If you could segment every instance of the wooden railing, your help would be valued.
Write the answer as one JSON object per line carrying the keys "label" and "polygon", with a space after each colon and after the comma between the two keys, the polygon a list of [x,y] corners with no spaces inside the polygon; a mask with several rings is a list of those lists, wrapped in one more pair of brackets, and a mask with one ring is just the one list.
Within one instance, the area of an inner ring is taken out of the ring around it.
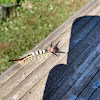
{"label": "wooden railing", "polygon": [[[60,50],[66,52],[66,54],[60,54],[59,57],[55,56],[56,55],[51,55],[31,60],[27,64],[19,65],[16,63],[0,76],[0,100],[43,100],[65,100],[69,99],[73,100],[79,97],[80,94],[80,97],[83,90],[84,94],[84,90],[89,83],[89,82],[92,84],[91,82],[94,76],[95,78],[96,76],[96,80],[100,78],[98,76],[100,72],[100,70],[98,60],[99,60],[99,49],[100,43],[99,45],[100,39],[99,40],[100,35],[99,33],[100,29],[99,27],[100,21],[99,23],[100,19],[99,17],[100,13],[100,1],[98,0],[93,0],[66,21],[53,32],[44,40],[40,43],[34,48],[26,54],[23,56],[25,56],[38,49],[42,47],[44,48],[44,49],[49,47],[52,41],[55,45],[60,39],[60,42],[58,46]],[[79,87],[85,87],[82,91],[78,91]],[[89,93],[88,98],[91,98],[93,94]],[[91,69],[95,67],[96,62],[98,65],[95,69]],[[88,71],[90,72],[92,77],[89,76]],[[93,81],[93,84],[97,84],[96,83],[97,81]],[[85,80],[86,77],[86,82],[80,80]],[[92,72],[95,70],[96,70],[93,74]],[[98,35],[95,36],[94,33]],[[77,83],[74,85],[75,81]],[[91,33],[90,37],[88,34],[90,34]],[[95,59],[95,61],[93,64],[93,62]],[[94,91],[98,88],[94,89]],[[79,83],[80,81],[81,85]],[[96,16],[98,17],[93,17]]]}

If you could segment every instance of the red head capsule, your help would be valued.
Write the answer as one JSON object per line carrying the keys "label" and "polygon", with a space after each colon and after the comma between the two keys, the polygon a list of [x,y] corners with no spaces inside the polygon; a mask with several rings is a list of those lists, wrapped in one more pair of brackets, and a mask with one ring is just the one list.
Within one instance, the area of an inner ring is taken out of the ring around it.
{"label": "red head capsule", "polygon": [[54,48],[50,48],[50,52],[54,52],[55,51]]}

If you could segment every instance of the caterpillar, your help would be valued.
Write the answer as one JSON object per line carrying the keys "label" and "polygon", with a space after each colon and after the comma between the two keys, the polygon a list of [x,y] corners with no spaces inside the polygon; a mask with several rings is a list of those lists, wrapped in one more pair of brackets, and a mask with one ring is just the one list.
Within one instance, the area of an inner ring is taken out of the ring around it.
{"label": "caterpillar", "polygon": [[52,47],[52,43],[51,42],[50,49],[49,50],[43,49],[41,49],[37,51],[35,51],[25,57],[21,58],[22,59],[9,60],[10,61],[19,61],[19,63],[20,63],[24,62],[28,60],[32,60],[32,59],[40,57],[44,55],[51,54],[51,53],[57,56],[58,56],[57,53],[66,53],[61,51],[60,51],[58,47],[57,47],[59,42],[61,41],[59,41],[54,47]]}
{"label": "caterpillar", "polygon": [[49,55],[51,52],[45,49],[41,49],[37,51],[35,51],[24,57],[20,59],[8,60],[11,61],[17,61],[21,64],[23,62],[27,62],[25,61],[30,60],[41,57],[45,55]]}

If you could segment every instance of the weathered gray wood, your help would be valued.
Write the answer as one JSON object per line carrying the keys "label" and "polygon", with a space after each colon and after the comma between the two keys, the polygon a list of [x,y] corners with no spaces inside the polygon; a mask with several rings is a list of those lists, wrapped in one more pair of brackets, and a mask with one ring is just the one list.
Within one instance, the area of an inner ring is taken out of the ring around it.
{"label": "weathered gray wood", "polygon": [[[88,16],[91,15],[91,16],[95,16],[98,11],[98,10],[100,6],[100,2],[94,7],[93,8],[88,14]],[[91,14],[91,12],[92,12],[92,13]]]}
{"label": "weathered gray wood", "polygon": [[[53,32],[44,40],[32,50],[31,51],[26,54],[28,54],[34,50],[37,50],[35,49],[39,48],[44,45],[45,46],[49,45],[51,42],[52,41],[54,40],[58,37],[70,27],[71,27],[71,24],[77,17],[82,16],[89,12],[93,7],[97,5],[99,1],[97,0],[93,0],[83,8],[70,18],[64,23]],[[2,85],[14,75],[21,69],[20,67],[16,67],[17,63],[15,64],[8,70],[2,75],[0,77],[0,87]],[[51,39],[52,37],[52,40]]]}
{"label": "weathered gray wood", "polygon": [[[45,86],[48,76],[48,74],[44,76],[40,81],[41,82],[39,82],[34,86],[33,87],[33,88],[28,91],[21,99],[21,100],[40,100],[41,97],[43,97],[43,93],[44,93]],[[37,87],[38,87],[38,88],[37,89]],[[41,91],[42,91],[42,92],[41,93]],[[38,96],[37,97],[37,95],[38,95]],[[34,99],[34,98],[35,98],[36,99]]]}
{"label": "weathered gray wood", "polygon": [[[47,57],[36,60],[38,59],[36,59],[31,63],[33,64],[29,64],[27,67],[27,65],[23,68],[12,78],[0,88],[1,89],[0,94],[0,98],[6,95],[12,90],[22,81],[30,74],[37,68],[42,64],[40,63],[43,63],[48,57],[47,55]],[[67,42],[66,50],[69,48],[68,45],[69,47],[69,42],[67,41],[68,39],[66,38],[70,36],[70,34],[67,34],[67,31],[66,34],[62,34],[61,38],[60,36],[60,41],[59,46],[60,46],[65,43]],[[10,86],[9,86],[11,83],[12,81],[12,85]],[[56,42],[58,41],[57,39]],[[19,78],[20,76],[20,80]]]}
{"label": "weathered gray wood", "polygon": [[[33,100],[38,100],[43,98],[41,98],[43,95],[43,91],[45,87],[44,86],[46,82],[46,80],[50,70],[56,65],[63,59],[65,59],[65,55],[60,55],[59,58],[58,58],[54,56],[49,56],[42,58],[38,60],[34,60],[30,63],[26,65],[20,66],[15,66],[18,64],[16,64],[13,66],[6,72],[2,75],[0,77],[0,86],[1,84],[0,93],[0,99],[9,100],[13,98],[19,99],[22,98],[24,100],[24,98],[30,94],[31,94],[31,99],[32,98],[34,98]],[[61,41],[59,45],[62,51],[68,51],[70,38],[70,33],[71,25],[75,18],[76,18],[82,15],[82,14],[84,15],[92,9],[97,5],[99,1],[95,0],[92,1],[92,3],[88,4],[88,6],[85,6],[84,11],[83,9],[81,10],[73,16],[71,18],[73,19],[70,19],[67,21],[51,34],[43,41],[37,46],[32,50],[29,52],[28,53],[28,54],[34,50],[41,47],[43,45],[45,46],[43,47],[48,47],[51,42],[53,39],[55,42],[53,43],[56,43],[60,39]],[[29,92],[31,88],[32,92],[33,90],[33,95]],[[92,44],[93,40],[89,38]],[[78,42],[76,44],[72,47],[77,46]],[[81,25],[80,30],[81,28],[85,25]],[[34,93],[34,88],[37,91],[35,92]],[[77,69],[77,65],[76,67],[74,66],[75,69]],[[96,13],[100,10],[98,9]],[[79,21],[80,21],[79,19],[76,23]],[[77,58],[76,56],[75,60]],[[63,74],[62,77],[64,77]],[[88,8],[87,10],[85,9]],[[80,12],[83,11],[85,12]],[[93,36],[95,35],[90,35]],[[40,93],[39,91],[40,88]],[[75,34],[77,34],[76,32]],[[84,45],[86,45],[85,43]],[[66,45],[66,49],[65,47]],[[52,75],[54,75],[53,73]],[[30,96],[30,95],[29,96],[28,99]],[[39,98],[38,96],[39,94]],[[96,36],[97,38],[97,35]],[[52,37],[52,40],[51,39]],[[94,48],[93,49],[94,51]],[[81,52],[80,53],[81,55]],[[82,57],[81,58],[82,60]],[[35,97],[34,96],[35,94]]]}
{"label": "weathered gray wood", "polygon": [[[4,100],[10,99],[14,98],[12,97],[17,94],[17,99],[21,98],[28,90],[32,88],[32,86],[33,86],[41,79],[48,73],[49,73],[49,72],[52,68],[52,67],[56,65],[59,61],[60,60],[65,56],[63,54],[59,56],[59,58],[55,56],[51,56],[47,59],[49,60],[47,60],[43,63],[42,63],[40,67],[38,68],[33,72],[22,82],[11,91],[10,94],[7,95]],[[61,47],[62,49],[63,50],[65,51],[66,50],[65,45],[65,44]],[[66,41],[66,45],[69,45],[68,41],[67,43]],[[2,97],[1,95],[0,99]]]}
{"label": "weathered gray wood", "polygon": [[[83,99],[88,100],[89,98],[92,94],[92,92],[93,94],[95,90],[96,92],[96,90],[100,85],[99,86],[100,80],[100,71],[96,74],[95,78],[94,76],[93,78],[89,84],[88,83],[88,87],[87,85],[86,87],[80,94],[77,98],[77,100],[79,100]],[[94,98],[93,100],[95,100]],[[100,68],[99,67],[99,69],[100,69]]]}
{"label": "weathered gray wood", "polygon": [[[25,67],[25,70],[22,70],[18,72],[15,77],[12,78],[10,81],[7,82],[5,85],[2,86],[1,88],[1,90],[5,90],[5,91],[1,91],[0,95],[1,94],[2,97],[8,94],[12,90],[13,90],[13,88],[17,86],[17,84],[19,84],[21,81],[25,79],[25,77],[28,77],[26,75],[29,75],[29,71],[31,71],[30,73],[34,70],[34,68],[27,66],[27,70],[26,70],[26,67]],[[61,43],[63,44],[62,42],[66,41],[68,39],[65,37],[67,34],[62,35],[62,38],[60,37],[62,40],[61,40]],[[10,83],[13,82],[11,87],[9,87]],[[23,78],[23,75],[24,75],[24,78]],[[65,39],[63,37],[65,37]],[[24,73],[26,73],[25,75]],[[5,88],[7,89],[5,90]],[[39,64],[39,62],[38,63]],[[20,79],[19,78],[20,77]],[[68,47],[67,47],[68,48]],[[37,65],[38,66],[38,65]],[[36,66],[35,66],[36,67]],[[30,68],[31,68],[31,69]],[[26,70],[26,71],[25,71]],[[26,71],[27,71],[27,72]],[[22,78],[21,78],[22,77]],[[16,79],[16,80],[15,79]],[[15,81],[14,80],[15,80]],[[8,92],[7,92],[8,91]]]}
{"label": "weathered gray wood", "polygon": [[[34,86],[20,99],[23,100],[28,100],[29,99],[33,100],[39,99],[37,100],[42,100],[43,96],[43,95],[45,88],[46,83],[49,73],[47,75],[46,74],[44,78],[43,78]],[[64,58],[59,61],[58,64],[64,64],[65,63],[66,65],[66,60],[67,56],[65,54]],[[31,94],[28,93],[31,91]],[[46,81],[45,79],[46,76]],[[45,85],[44,83],[45,81]],[[41,92],[42,90],[43,92]],[[42,82],[43,82],[43,83],[42,84]],[[37,89],[37,87],[38,87],[38,88]],[[40,90],[41,90],[41,91],[40,92]],[[42,96],[39,96],[40,95]],[[34,98],[35,98],[36,99],[34,99]]]}

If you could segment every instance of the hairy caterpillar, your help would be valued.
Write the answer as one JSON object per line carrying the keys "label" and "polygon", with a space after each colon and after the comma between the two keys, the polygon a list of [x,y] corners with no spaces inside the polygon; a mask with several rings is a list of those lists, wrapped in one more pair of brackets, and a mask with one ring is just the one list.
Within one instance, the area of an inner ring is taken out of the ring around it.
{"label": "hairy caterpillar", "polygon": [[40,50],[32,52],[32,53],[20,59],[10,60],[8,61],[19,61],[20,65],[21,63],[22,62],[27,62],[25,61],[30,60],[41,57],[45,55],[49,55],[51,52],[47,50],[43,49],[40,49]]}
{"label": "hairy caterpillar", "polygon": [[50,49],[49,50],[43,49],[41,49],[37,51],[35,51],[25,57],[21,58],[22,59],[9,60],[10,61],[19,61],[20,65],[22,62],[26,62],[27,60],[31,60],[35,58],[38,58],[45,55],[51,54],[51,53],[57,56],[58,56],[57,53],[66,53],[58,50],[60,49],[57,47],[57,46],[59,42],[53,47],[52,48],[52,44],[51,42]]}

